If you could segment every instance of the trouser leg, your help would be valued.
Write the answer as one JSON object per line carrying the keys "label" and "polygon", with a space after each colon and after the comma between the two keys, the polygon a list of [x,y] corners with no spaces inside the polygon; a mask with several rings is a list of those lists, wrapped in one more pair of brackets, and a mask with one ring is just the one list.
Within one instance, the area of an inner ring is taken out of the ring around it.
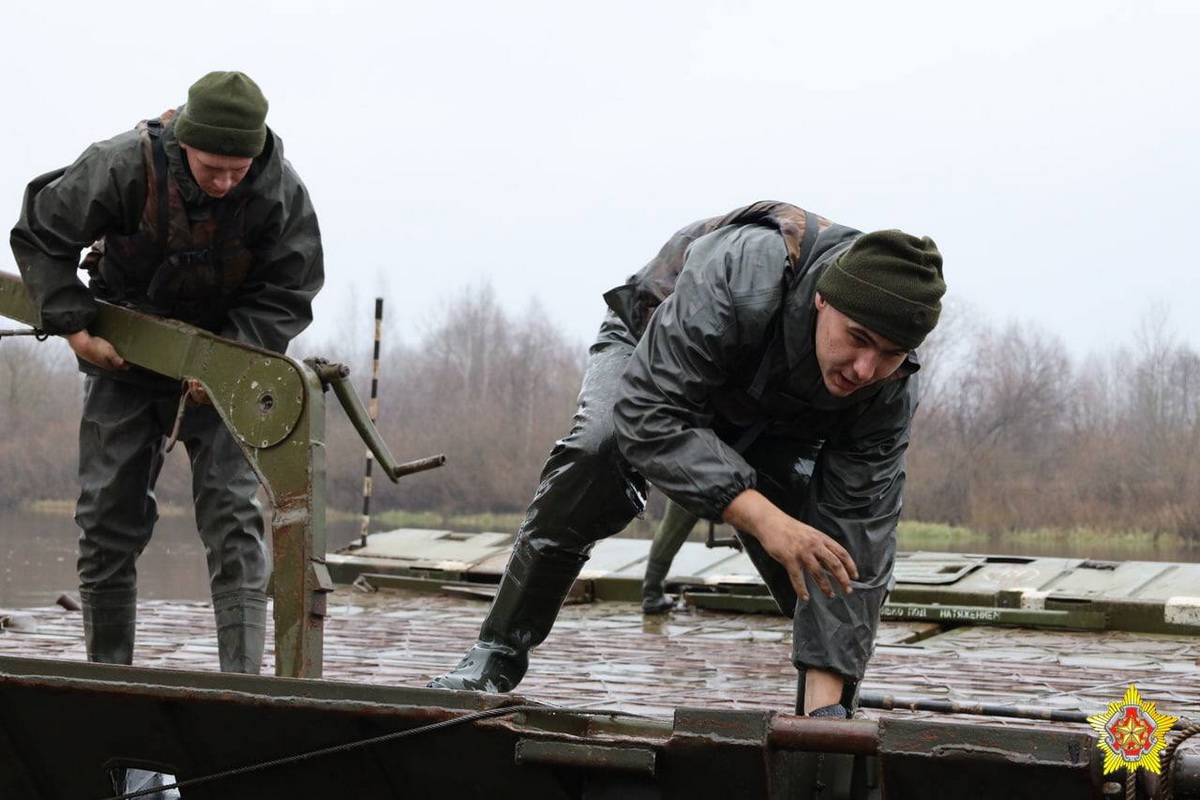
{"label": "trouser leg", "polygon": [[270,571],[270,557],[264,538],[264,528],[256,493],[260,483],[233,437],[211,405],[189,407],[179,436],[186,446],[192,466],[193,495],[197,527],[205,549],[217,629],[221,671],[257,674],[260,670],[266,635],[266,587]]}
{"label": "trouser leg", "polygon": [[[744,547],[745,551],[760,574],[773,598],[783,614],[794,617],[799,605],[799,601],[786,570],[765,551],[755,538],[738,532],[738,536]],[[806,688],[808,680],[809,668],[820,669],[822,667],[814,667],[793,655],[793,662],[798,671],[795,709],[797,714],[806,714]],[[818,590],[814,584],[809,584],[810,594]],[[760,476],[760,490],[762,485]]]}
{"label": "trouser leg", "polygon": [[634,344],[623,328],[608,320],[602,328],[600,339],[592,348],[571,433],[557,443],[543,469],[539,485],[521,527],[495,599],[483,623],[477,642],[454,670],[431,681],[433,687],[503,692],[512,690],[525,675],[529,651],[546,639],[565,597],[595,542],[619,532],[644,508],[645,482],[625,464],[614,444],[612,413],[616,385]]}
{"label": "trouser leg", "polygon": [[[802,441],[765,439],[758,442],[747,451],[746,458],[758,469],[758,489],[785,513],[797,518],[801,517],[818,454],[816,446]],[[814,649],[809,642],[803,641],[805,629],[797,621],[794,625],[793,662],[797,669],[796,714],[805,714],[808,710],[818,716],[845,716],[856,704],[858,680],[843,670],[832,669],[828,660],[807,657]],[[799,601],[787,571],[767,553],[754,537],[738,534],[748,554],[782,612],[798,620],[802,611],[811,616],[814,605],[824,604],[826,600],[814,583],[809,582],[810,599],[806,604]],[[825,702],[820,699],[832,685],[833,680],[841,683],[841,697],[819,708],[806,709],[806,705],[815,705]],[[815,684],[817,691],[812,697],[807,697]],[[831,613],[816,611],[823,618]]]}
{"label": "trouser leg", "polygon": [[109,663],[131,663],[136,619],[136,561],[150,539],[157,516],[154,486],[162,466],[161,444],[165,407],[172,403],[168,394],[91,375],[85,379],[79,442],[79,469],[80,491],[75,518],[80,530],[78,568],[88,660]]}
{"label": "trouser leg", "polygon": [[642,610],[648,614],[661,614],[674,607],[675,600],[664,593],[664,582],[675,557],[693,529],[698,517],[672,501],[668,500],[663,518],[656,531],[650,550],[642,587]]}
{"label": "trouser leg", "polygon": [[[799,601],[786,570],[765,551],[755,538],[739,533],[738,537],[744,545],[744,549],[759,572],[782,613],[793,617],[799,607]],[[828,669],[822,666],[814,667],[803,660],[793,657],[793,662],[797,669],[796,714],[806,714],[806,689],[810,669]],[[850,689],[848,698],[845,688],[843,692],[843,703],[849,711],[854,707],[845,701],[855,699],[857,682],[849,680],[843,674],[844,685]],[[764,487],[764,481],[760,474],[760,489],[770,496],[773,487]],[[837,709],[829,708],[821,716],[836,715]],[[814,584],[809,583],[810,594],[819,591]],[[793,637],[797,635],[794,629]]]}

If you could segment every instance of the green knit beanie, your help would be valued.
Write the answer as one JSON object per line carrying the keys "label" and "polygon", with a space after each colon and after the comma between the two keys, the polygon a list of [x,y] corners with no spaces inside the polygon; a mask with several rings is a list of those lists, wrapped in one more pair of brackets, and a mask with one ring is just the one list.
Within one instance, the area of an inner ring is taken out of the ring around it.
{"label": "green knit beanie", "polygon": [[190,87],[187,102],[176,119],[175,134],[180,142],[195,149],[215,154],[239,157],[257,157],[263,150],[266,139],[265,119],[269,105],[257,84],[242,72],[215,71],[203,76]]}
{"label": "green knit beanie", "polygon": [[842,313],[874,332],[907,349],[916,348],[936,326],[941,308],[940,300],[947,288],[942,275],[942,257],[933,240],[927,237],[919,238],[894,229],[864,234],[829,266],[818,280],[816,289],[828,303]]}

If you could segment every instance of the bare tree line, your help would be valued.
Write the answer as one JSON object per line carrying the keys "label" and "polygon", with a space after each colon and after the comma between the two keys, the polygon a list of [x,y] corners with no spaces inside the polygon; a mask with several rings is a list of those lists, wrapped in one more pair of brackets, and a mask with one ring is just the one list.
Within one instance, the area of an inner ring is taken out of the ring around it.
{"label": "bare tree line", "polygon": [[[435,511],[442,514],[523,511],[553,440],[564,433],[572,415],[586,358],[579,345],[551,326],[535,306],[521,316],[500,309],[490,286],[464,291],[437,316],[416,343],[385,348],[381,360],[379,429],[398,459],[407,460],[445,452],[448,466],[402,479],[398,486],[377,478],[372,507]],[[361,501],[364,446],[339,410],[329,412],[329,500],[336,508],[355,509]],[[351,365],[360,396],[368,397],[370,369],[366,341],[336,359]]]}
{"label": "bare tree line", "polygon": [[[1077,361],[1058,338],[1036,325],[989,325],[978,314],[952,309],[922,352],[922,397],[910,450],[905,517],[990,531],[1047,527],[1086,527],[1102,530],[1142,529],[1200,539],[1200,354],[1174,337],[1163,311],[1147,313],[1135,341]],[[373,509],[434,510],[442,514],[521,511],[528,501],[544,459],[555,439],[568,431],[585,359],[584,348],[547,323],[535,307],[518,316],[500,308],[490,287],[462,291],[413,343],[385,345],[381,369],[380,430],[400,460],[446,452],[448,466],[392,485],[377,478]],[[0,350],[0,508],[35,499],[71,499],[76,495],[75,471],[80,379],[63,343],[5,339]],[[332,508],[355,511],[360,504],[364,448],[340,411],[331,408],[327,433],[328,498]],[[361,396],[366,397],[371,375],[365,325],[363,341],[300,342],[294,352],[348,362]],[[188,484],[184,459],[172,457],[160,483],[160,499],[187,504]]]}
{"label": "bare tree line", "polygon": [[1173,336],[1164,311],[1147,312],[1135,341],[1124,347],[1110,347],[1076,364],[1060,339],[1035,326],[993,327],[958,312],[936,334],[923,358],[929,364],[910,451],[906,515],[910,518],[959,524],[990,532],[1046,527],[1084,527],[1102,530],[1141,530],[1179,534],[1192,541],[1200,537],[1200,354]]}

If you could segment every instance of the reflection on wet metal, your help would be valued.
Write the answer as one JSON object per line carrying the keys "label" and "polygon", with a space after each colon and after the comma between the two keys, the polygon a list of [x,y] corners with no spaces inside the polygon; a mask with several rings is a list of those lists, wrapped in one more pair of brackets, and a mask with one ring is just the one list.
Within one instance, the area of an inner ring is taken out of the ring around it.
{"label": "reflection on wet metal", "polygon": [[[174,788],[164,790],[163,787],[175,784],[175,776],[170,774],[133,768],[118,768],[111,771],[114,784],[122,794],[136,794],[144,800],[179,800],[180,796],[179,790]],[[159,791],[150,791],[154,789],[159,789]]]}

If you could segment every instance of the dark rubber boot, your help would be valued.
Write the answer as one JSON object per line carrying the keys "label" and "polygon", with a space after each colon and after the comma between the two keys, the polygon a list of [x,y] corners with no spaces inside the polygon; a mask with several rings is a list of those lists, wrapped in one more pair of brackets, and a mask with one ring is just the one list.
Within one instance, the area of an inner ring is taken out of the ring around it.
{"label": "dark rubber boot", "polygon": [[259,674],[265,645],[266,623],[266,597],[264,593],[255,591],[236,591],[214,597],[214,613],[216,621],[220,671],[230,673]]}
{"label": "dark rubber boot", "polygon": [[651,615],[658,615],[666,613],[673,609],[676,603],[675,597],[665,594],[664,583],[670,563],[657,563],[652,560],[648,563],[642,586],[642,609],[644,614]]}
{"label": "dark rubber boot", "polygon": [[672,501],[668,501],[663,518],[656,530],[649,554],[642,590],[642,607],[645,614],[663,614],[675,607],[675,598],[665,594],[664,583],[675,557],[690,534],[698,518]]}
{"label": "dark rubber boot", "polygon": [[94,590],[80,589],[87,657],[90,662],[128,665],[132,664],[136,619],[136,589]]}
{"label": "dark rubber boot", "polygon": [[488,615],[481,628],[479,639],[454,670],[431,680],[428,687],[501,693],[512,691],[523,678],[528,665],[528,652],[546,638],[568,593],[584,562],[583,558],[572,556],[552,556],[538,552],[520,540],[515,547]]}
{"label": "dark rubber boot", "polygon": [[642,601],[642,609],[644,614],[649,615],[660,615],[665,614],[673,610],[676,606],[676,598],[672,595],[660,593],[656,596],[648,596],[644,595]]}

